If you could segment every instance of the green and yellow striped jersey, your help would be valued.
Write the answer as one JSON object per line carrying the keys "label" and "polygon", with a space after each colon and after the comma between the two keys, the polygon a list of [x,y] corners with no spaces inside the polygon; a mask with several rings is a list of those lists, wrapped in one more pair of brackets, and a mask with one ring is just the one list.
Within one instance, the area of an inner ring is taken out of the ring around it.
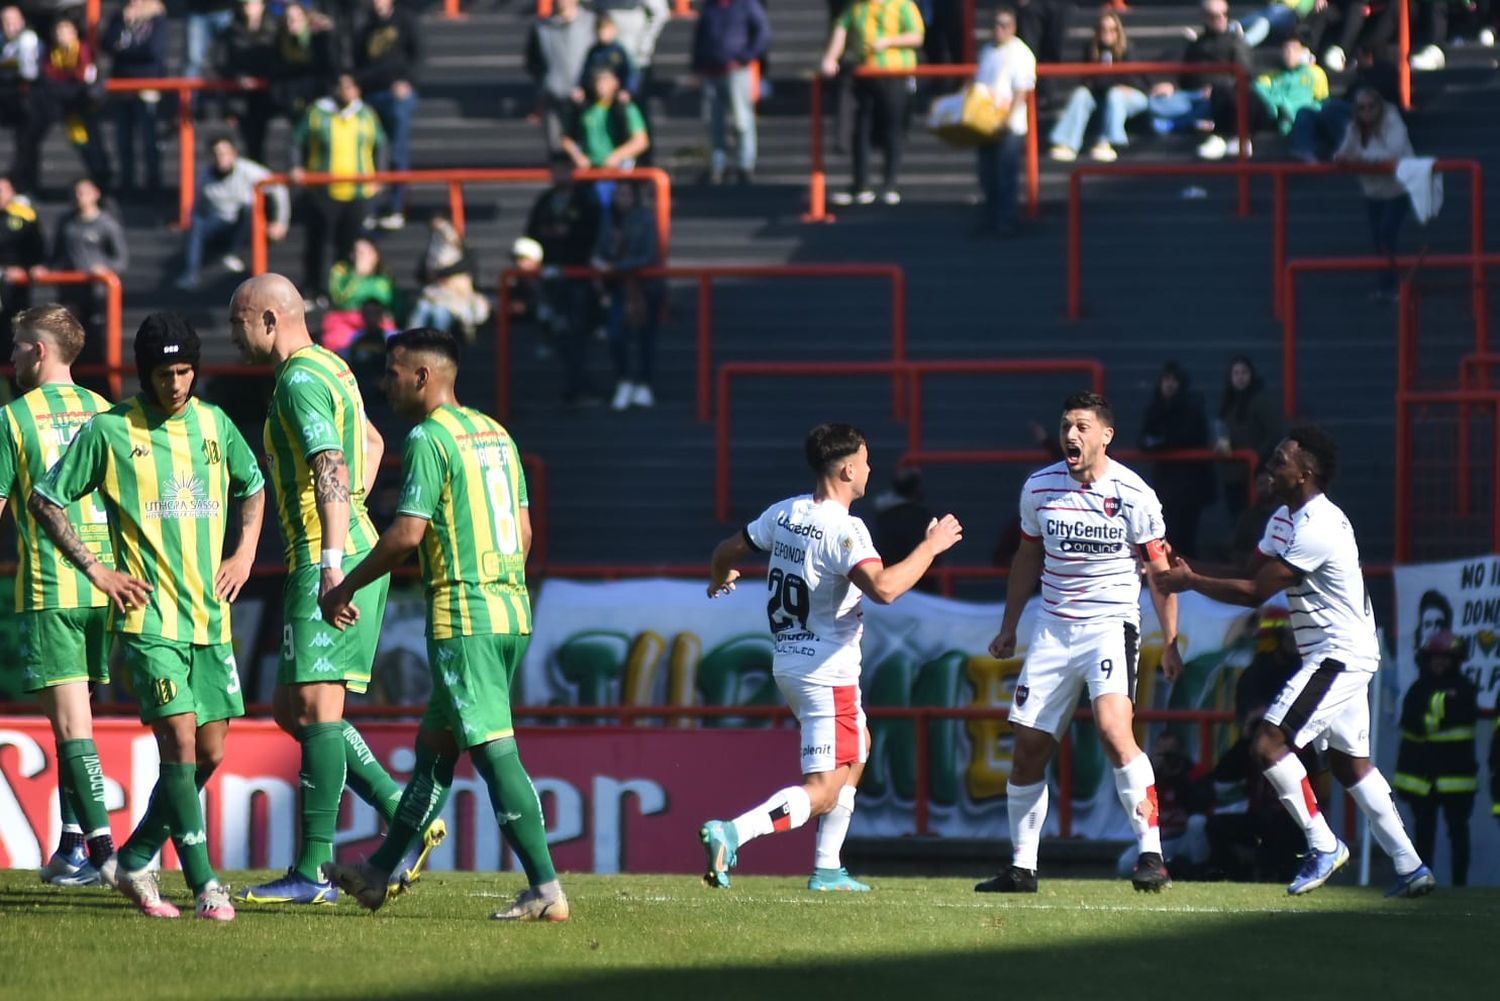
{"label": "green and yellow striped jersey", "polygon": [[917,66],[917,49],[904,47],[876,50],[872,44],[878,39],[913,33],[924,34],[925,28],[919,9],[911,0],[861,0],[852,5],[836,22],[847,31],[849,51],[858,57],[860,66],[890,69],[908,69]]}
{"label": "green and yellow striped jersey", "polygon": [[310,345],[295,352],[277,367],[275,387],[263,435],[285,548],[285,560],[289,571],[319,563],[323,531],[316,507],[311,458],[322,451],[341,451],[348,467],[350,495],[350,523],[343,551],[352,555],[371,549],[377,536],[365,507],[365,406],[355,377],[341,357],[319,346]]}
{"label": "green and yellow striped jersey", "polygon": [[111,609],[112,630],[203,646],[231,641],[228,605],[214,595],[214,580],[221,562],[229,498],[244,499],[264,488],[262,474],[243,436],[220,408],[194,398],[180,415],[169,417],[137,395],[102,413],[81,428],[59,462],[33,489],[46,499],[63,506],[97,490],[109,515],[111,536],[119,569],[154,586],[146,605],[123,616]]}
{"label": "green and yellow striped jersey", "polygon": [[488,416],[469,408],[446,405],[433,410],[407,437],[403,454],[404,483],[398,512],[428,520],[419,557],[428,599],[428,632],[436,640],[462,635],[530,634],[532,626],[520,525],[521,510],[530,504],[518,451],[507,430]]}
{"label": "green and yellow striped jersey", "polygon": [[[101,607],[108,599],[59,552],[25,507],[35,483],[56,463],[80,428],[111,405],[104,397],[77,385],[56,383],[39,386],[0,410],[0,498],[12,498],[18,534],[18,564],[15,611]],[[114,567],[106,510],[96,496],[86,496],[65,509],[70,522],[93,556],[107,566]]]}
{"label": "green and yellow striped jersey", "polygon": [[[332,98],[324,97],[313,103],[295,127],[292,141],[293,155],[309,171],[344,176],[356,176],[376,172],[386,140],[379,118],[372,109],[358,101],[341,110]],[[374,194],[373,186],[366,183],[340,182],[327,186],[328,197],[342,203]]]}

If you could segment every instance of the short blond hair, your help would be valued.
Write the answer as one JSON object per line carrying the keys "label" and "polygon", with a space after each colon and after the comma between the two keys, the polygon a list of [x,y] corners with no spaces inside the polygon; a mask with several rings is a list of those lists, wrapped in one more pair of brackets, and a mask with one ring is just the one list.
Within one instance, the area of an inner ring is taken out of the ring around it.
{"label": "short blond hair", "polygon": [[71,365],[81,353],[85,342],[85,331],[78,319],[65,307],[59,304],[53,303],[26,309],[17,313],[13,322],[16,331],[29,331],[33,336],[45,334],[55,347],[63,364]]}

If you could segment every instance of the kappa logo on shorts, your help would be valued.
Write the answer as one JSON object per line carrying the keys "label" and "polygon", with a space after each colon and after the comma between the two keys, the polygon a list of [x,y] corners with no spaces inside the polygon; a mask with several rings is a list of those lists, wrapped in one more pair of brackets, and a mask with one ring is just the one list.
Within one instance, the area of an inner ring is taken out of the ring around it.
{"label": "kappa logo on shorts", "polygon": [[336,642],[330,634],[326,633],[318,633],[310,642],[310,646],[317,648],[325,648],[333,646]]}
{"label": "kappa logo on shorts", "polygon": [[312,669],[315,673],[333,673],[335,670],[334,665],[325,657],[320,657],[314,663]]}
{"label": "kappa logo on shorts", "polygon": [[1014,697],[1014,704],[1019,707],[1024,705],[1029,695],[1029,687],[1025,685],[1018,685],[1015,690]]}
{"label": "kappa logo on shorts", "polygon": [[1108,517],[1113,518],[1119,514],[1122,506],[1119,498],[1115,496],[1103,497],[1103,513]]}
{"label": "kappa logo on shorts", "polygon": [[166,706],[177,697],[178,689],[175,683],[169,679],[155,679],[152,684],[153,694],[157,706]]}

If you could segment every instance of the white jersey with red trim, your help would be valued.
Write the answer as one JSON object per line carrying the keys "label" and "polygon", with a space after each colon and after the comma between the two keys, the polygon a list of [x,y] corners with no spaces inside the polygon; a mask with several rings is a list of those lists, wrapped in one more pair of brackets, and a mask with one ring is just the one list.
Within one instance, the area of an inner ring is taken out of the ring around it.
{"label": "white jersey with red trim", "polygon": [[1044,560],[1041,577],[1042,613],[1066,621],[1120,619],[1139,625],[1140,580],[1137,548],[1161,541],[1166,535],[1160,500],[1139,474],[1110,459],[1102,477],[1087,485],[1073,478],[1062,461],[1032,474],[1023,485],[1020,501],[1021,530],[1027,539],[1043,544]]}
{"label": "white jersey with red trim", "polygon": [[744,529],[746,539],[755,549],[769,553],[767,610],[775,645],[773,674],[830,685],[857,684],[861,674],[860,644],[862,633],[859,590],[848,577],[859,564],[881,561],[865,525],[836,500],[816,501],[812,495],[801,495],[774,504]]}
{"label": "white jersey with red trim", "polygon": [[1342,661],[1347,669],[1371,672],[1377,670],[1380,656],[1375,620],[1362,573],[1357,543],[1351,525],[1343,511],[1323,494],[1318,494],[1293,513],[1284,505],[1271,518],[1258,548],[1265,557],[1279,560],[1299,575],[1299,582],[1285,592],[1298,648],[1304,662],[1331,658]]}

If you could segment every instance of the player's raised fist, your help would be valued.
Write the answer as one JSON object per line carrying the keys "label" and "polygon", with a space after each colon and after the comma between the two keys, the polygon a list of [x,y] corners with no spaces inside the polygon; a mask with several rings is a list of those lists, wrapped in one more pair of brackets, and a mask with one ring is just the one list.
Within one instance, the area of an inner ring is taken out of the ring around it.
{"label": "player's raised fist", "polygon": [[939,519],[933,519],[929,524],[925,538],[932,544],[936,553],[941,553],[947,550],[962,540],[962,526],[955,516],[951,514],[947,514]]}
{"label": "player's raised fist", "polygon": [[989,653],[998,660],[1006,660],[1014,657],[1016,646],[1016,634],[1012,631],[1001,630],[994,638],[989,645]]}

